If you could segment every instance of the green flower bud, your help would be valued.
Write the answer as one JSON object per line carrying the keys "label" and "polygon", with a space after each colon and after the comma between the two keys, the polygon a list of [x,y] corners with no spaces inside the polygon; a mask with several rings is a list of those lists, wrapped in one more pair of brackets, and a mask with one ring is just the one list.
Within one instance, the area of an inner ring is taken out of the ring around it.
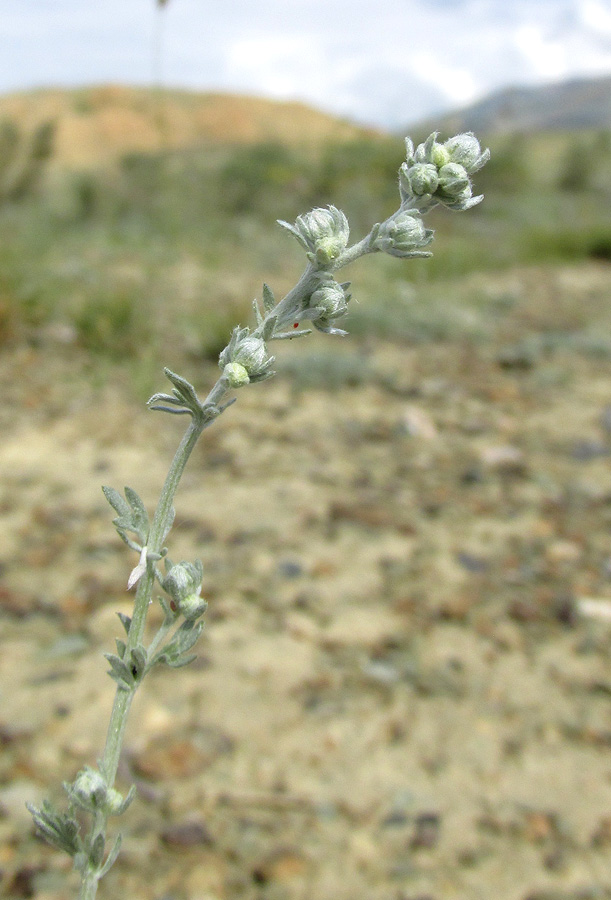
{"label": "green flower bud", "polygon": [[332,205],[327,208],[317,208],[297,218],[293,226],[279,219],[280,225],[290,231],[307,251],[311,261],[315,261],[323,268],[328,266],[337,259],[347,246],[349,235],[349,225],[344,213]]}
{"label": "green flower bud", "polygon": [[411,195],[420,196],[428,194],[433,194],[437,188],[439,182],[438,173],[436,166],[430,163],[418,163],[410,167],[405,163],[400,167],[399,176],[401,185],[406,195]]}
{"label": "green flower bud", "polygon": [[443,166],[439,172],[439,191],[449,196],[458,195],[466,189],[470,187],[470,180],[466,169],[460,164],[451,162]]}
{"label": "green flower bud", "polygon": [[78,773],[73,783],[65,786],[71,799],[82,809],[92,812],[105,808],[108,792],[108,787],[106,781],[100,772],[87,766]]}
{"label": "green flower bud", "polygon": [[[436,131],[415,148],[411,140],[406,138],[407,161],[402,165],[399,175],[399,184],[402,203],[406,203],[425,212],[432,208],[438,202],[449,208],[461,210],[470,208],[480,202],[482,197],[473,197],[470,176],[485,164],[490,156],[489,150],[482,151],[477,138],[471,133],[465,133],[454,136],[442,144],[437,142]],[[436,185],[432,171],[434,168],[438,181]]]}
{"label": "green flower bud", "polygon": [[190,594],[182,599],[178,605],[179,610],[186,620],[194,620],[203,615],[207,608],[207,602],[198,594]]}
{"label": "green flower bud", "polygon": [[482,151],[479,142],[472,132],[457,135],[447,140],[443,146],[447,154],[448,159],[445,161],[456,163],[462,166],[468,174],[472,174],[480,169],[488,160],[490,156],[489,149]]}
{"label": "green flower bud", "polygon": [[271,375],[270,368],[274,361],[273,357],[268,357],[265,341],[261,338],[250,334],[247,328],[238,328],[234,329],[230,342],[219,356],[219,364],[227,377],[232,387],[240,387],[250,382],[264,379]]}
{"label": "green flower bud", "polygon": [[472,185],[468,174],[464,167],[457,163],[448,163],[439,171],[439,186],[434,198],[448,208],[458,210],[465,210],[477,204],[483,199],[483,195],[472,197]]}
{"label": "green flower bud", "polygon": [[451,157],[445,145],[442,145],[434,141],[429,152],[430,161],[437,169],[442,167],[451,161]]}
{"label": "green flower bud", "polygon": [[202,615],[207,607],[207,603],[200,595],[203,576],[203,564],[198,560],[194,563],[183,561],[170,567],[169,571],[161,583],[163,588],[172,598],[176,606],[186,619],[194,619]]}
{"label": "green flower bud", "polygon": [[343,330],[332,327],[332,322],[345,314],[350,296],[347,292],[350,283],[338,284],[331,276],[327,276],[321,280],[318,288],[311,294],[308,306],[300,318],[311,318],[313,325],[319,330],[327,333],[338,334],[346,334]]}
{"label": "green flower bud", "polygon": [[261,369],[267,358],[267,352],[265,344],[263,340],[257,337],[247,336],[237,346],[232,355],[232,362],[236,363],[244,367],[249,374],[255,374]]}
{"label": "green flower bud", "polygon": [[250,378],[247,369],[242,365],[238,363],[228,363],[224,368],[223,372],[227,379],[230,387],[235,389],[244,386],[250,382]]}
{"label": "green flower bud", "polygon": [[373,243],[374,248],[400,258],[408,258],[416,256],[427,256],[431,254],[420,250],[431,242],[433,237],[433,231],[425,228],[418,210],[400,210],[379,226],[379,229]]}
{"label": "green flower bud", "polygon": [[106,812],[111,815],[115,814],[120,814],[123,810],[125,802],[122,794],[114,788],[108,790],[106,798],[105,807]]}

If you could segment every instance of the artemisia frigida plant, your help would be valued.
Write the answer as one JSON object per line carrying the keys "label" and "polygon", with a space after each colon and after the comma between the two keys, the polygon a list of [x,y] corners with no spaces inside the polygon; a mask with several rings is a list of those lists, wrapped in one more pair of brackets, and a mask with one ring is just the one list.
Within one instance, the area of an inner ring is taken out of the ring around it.
{"label": "artemisia frigida plant", "polygon": [[[108,819],[122,815],[135,797],[134,785],[123,795],[114,786],[130,708],[138,687],[153,667],[163,665],[176,669],[194,660],[192,650],[202,631],[206,602],[201,595],[203,572],[201,561],[170,562],[165,544],[174,519],[174,497],[187,461],[200,436],[232,404],[231,392],[272,376],[274,359],[268,348],[273,341],[298,339],[316,330],[332,335],[347,334],[336,323],[346,314],[350,297],[348,282],[338,282],[335,274],[361,257],[380,252],[402,259],[428,256],[433,232],[425,227],[422,217],[438,204],[453,210],[467,210],[483,199],[473,195],[471,177],[490,157],[472,133],[460,134],[440,143],[435,133],[417,147],[407,138],[407,157],[399,169],[400,208],[356,243],[349,244],[349,225],[344,213],[333,206],[317,208],[297,218],[294,224],[279,222],[303,247],[308,263],[294,288],[278,302],[269,286],[263,285],[262,307],[254,301],[254,324],[235,328],[218,361],[222,373],[204,400],[187,380],[166,368],[165,373],[172,386],[170,393],[156,393],[148,402],[150,409],[184,416],[190,421],[168,471],[152,521],[136,490],[126,487],[123,494],[108,486],[102,489],[116,516],[113,521],[118,534],[139,558],[129,577],[128,588],[136,587],[132,617],[118,614],[126,636],[116,640],[116,652],[105,654],[116,689],[104,750],[95,767],[85,766],[65,787],[68,808],[60,810],[47,801],[40,808],[30,807],[38,832],[56,848],[69,854],[80,877],[80,900],[94,900],[99,882],[117,859],[122,837],[118,833],[108,849]],[[160,590],[164,617],[158,631],[148,645],[145,641],[146,618],[154,591]]]}

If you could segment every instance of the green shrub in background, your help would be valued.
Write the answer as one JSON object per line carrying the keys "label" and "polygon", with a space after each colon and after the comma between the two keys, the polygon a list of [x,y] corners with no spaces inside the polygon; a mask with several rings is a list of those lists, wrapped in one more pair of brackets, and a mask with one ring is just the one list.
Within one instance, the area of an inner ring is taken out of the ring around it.
{"label": "green shrub in background", "polygon": [[[126,316],[125,360],[141,358],[141,344],[130,339],[130,308],[136,300],[150,330],[168,346],[184,347],[184,334],[198,335],[196,352],[207,358],[216,354],[228,321],[239,320],[248,312],[244,298],[265,277],[288,278],[287,255],[278,240],[273,218],[294,219],[301,209],[338,200],[358,232],[367,230],[369,215],[381,222],[392,210],[391,194],[396,181],[392,161],[401,150],[398,139],[373,135],[368,139],[313,148],[289,148],[270,142],[252,147],[220,146],[150,154],[128,154],[115,167],[67,174],[21,193],[19,202],[0,202],[3,236],[0,308],[0,343],[24,336],[49,323],[68,324],[78,335],[79,344],[102,354],[115,325]],[[431,212],[430,223],[444,239],[444,254],[413,264],[409,277],[422,285],[440,279],[460,277],[475,270],[498,270],[508,266],[610,259],[611,235],[608,212],[611,154],[608,133],[590,134],[528,134],[494,137],[492,161],[479,175],[489,201],[457,226],[456,217]],[[28,145],[14,125],[0,126],[1,188]],[[375,259],[377,283],[371,295],[395,296],[406,276]],[[175,287],[181,270],[191,268],[206,274],[204,300],[196,309],[191,294]],[[83,294],[85,278],[93,281],[101,309],[84,312],[74,298]],[[125,266],[142,273],[142,281],[155,289],[126,288],[115,270]],[[220,320],[211,298],[225,295],[228,283],[231,311]],[[235,272],[251,272],[251,285],[236,282]],[[43,173],[42,157],[37,153],[39,172]],[[580,173],[567,178],[581,164]]]}
{"label": "green shrub in background", "polygon": [[38,187],[45,165],[52,155],[55,135],[55,124],[51,121],[45,121],[38,125],[31,135],[26,135],[11,119],[5,119],[0,124],[0,203],[21,201]]}

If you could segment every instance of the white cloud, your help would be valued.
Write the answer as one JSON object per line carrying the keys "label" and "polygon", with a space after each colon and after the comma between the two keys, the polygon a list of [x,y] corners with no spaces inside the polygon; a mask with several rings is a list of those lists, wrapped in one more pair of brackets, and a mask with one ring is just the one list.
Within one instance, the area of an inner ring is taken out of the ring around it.
{"label": "white cloud", "polygon": [[611,7],[600,0],[584,0],[579,4],[578,13],[579,17],[585,26],[595,33],[606,37],[611,38]]}
{"label": "white cloud", "polygon": [[450,103],[464,104],[469,102],[477,96],[478,90],[476,80],[473,73],[463,64],[453,63],[429,50],[416,53],[411,61],[412,71],[418,71],[428,84],[437,88],[441,96],[445,97]]}
{"label": "white cloud", "polygon": [[551,80],[561,78],[567,74],[567,62],[565,49],[560,41],[553,39],[546,35],[540,26],[533,24],[525,24],[515,29],[513,37],[516,46],[523,57],[531,76]]}
{"label": "white cloud", "polygon": [[[335,0],[170,0],[162,14],[162,70],[165,83],[203,89],[223,89],[305,100],[331,111],[377,123],[397,125],[469,102],[490,91],[511,84],[531,84],[572,76],[611,73],[611,0],[377,0],[369,3]],[[0,21],[0,91],[53,83],[75,84],[99,81],[149,82],[153,79],[155,0],[106,0],[102,5],[86,0],[28,0],[3,11]]]}
{"label": "white cloud", "polygon": [[[261,93],[278,98],[285,98],[299,93],[305,81],[310,91],[320,91],[322,87],[321,83],[321,75],[324,71],[324,65],[316,46],[312,47],[308,38],[295,34],[286,36],[280,41],[275,37],[260,34],[240,38],[230,43],[226,53],[224,73],[228,83],[239,87],[250,86],[250,92]],[[295,65],[295,60],[303,60],[304,64],[300,70]]]}

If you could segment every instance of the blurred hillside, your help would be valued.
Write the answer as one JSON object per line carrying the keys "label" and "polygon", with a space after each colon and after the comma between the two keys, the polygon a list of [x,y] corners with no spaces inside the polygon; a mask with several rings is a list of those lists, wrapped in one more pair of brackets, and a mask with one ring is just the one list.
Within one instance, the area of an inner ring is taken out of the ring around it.
{"label": "blurred hillside", "polygon": [[281,142],[290,146],[301,145],[312,146],[328,140],[350,140],[366,134],[365,130],[297,102],[277,102],[260,98],[212,93],[199,93],[182,90],[157,90],[114,85],[69,90],[59,89],[37,90],[0,97],[0,120],[16,121],[25,131],[32,131],[44,121],[53,121],[56,130],[54,164],[74,168],[97,167],[114,161],[127,152],[153,153],[171,149],[176,150],[212,144],[245,144],[269,140]]}
{"label": "blurred hillside", "polygon": [[564,132],[569,131],[611,129],[611,76],[602,78],[573,80],[534,87],[506,88],[496,92],[469,106],[459,109],[420,126],[422,130],[441,130],[453,133],[469,130],[491,134],[528,133],[549,131]]}

